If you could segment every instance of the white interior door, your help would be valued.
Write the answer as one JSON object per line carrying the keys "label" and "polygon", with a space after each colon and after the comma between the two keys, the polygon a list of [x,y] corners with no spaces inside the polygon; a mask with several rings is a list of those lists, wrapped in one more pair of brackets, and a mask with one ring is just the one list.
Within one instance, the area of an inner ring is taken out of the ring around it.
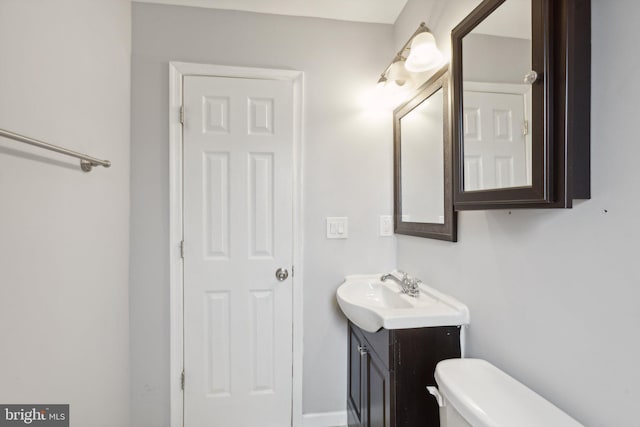
{"label": "white interior door", "polygon": [[466,191],[524,186],[530,185],[530,171],[526,141],[525,110],[525,97],[519,94],[464,91],[464,102],[464,187]]}
{"label": "white interior door", "polygon": [[[292,373],[292,346],[293,150],[293,91],[291,81],[217,77],[185,76],[183,84],[184,108],[184,298],[184,427],[282,427],[291,425]],[[277,269],[288,270],[289,277],[280,281],[276,277]]]}

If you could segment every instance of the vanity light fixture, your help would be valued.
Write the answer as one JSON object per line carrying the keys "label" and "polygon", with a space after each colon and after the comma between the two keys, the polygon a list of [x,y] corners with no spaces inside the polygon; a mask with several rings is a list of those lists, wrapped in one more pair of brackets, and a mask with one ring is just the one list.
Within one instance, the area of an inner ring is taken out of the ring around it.
{"label": "vanity light fixture", "polygon": [[384,73],[382,73],[377,83],[377,86],[380,87],[384,87],[386,84],[388,80]]}
{"label": "vanity light fixture", "polygon": [[443,56],[437,47],[434,36],[428,30],[423,21],[418,28],[404,45],[384,71],[378,81],[378,85],[384,85],[391,81],[399,86],[403,86],[412,80],[412,73],[420,73],[441,66],[443,62]]}

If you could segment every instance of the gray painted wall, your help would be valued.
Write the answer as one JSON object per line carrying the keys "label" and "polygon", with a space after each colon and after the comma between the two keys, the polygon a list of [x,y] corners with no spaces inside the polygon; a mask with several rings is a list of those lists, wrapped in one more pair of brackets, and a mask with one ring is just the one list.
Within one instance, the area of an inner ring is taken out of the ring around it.
{"label": "gray painted wall", "polygon": [[532,69],[531,60],[531,41],[524,39],[471,33],[464,37],[463,62],[465,66],[463,72],[463,81],[498,83],[508,83],[523,84],[524,76]]}
{"label": "gray painted wall", "polygon": [[[635,166],[640,150],[634,129],[640,87],[629,75],[640,66],[640,56],[625,54],[636,51],[635,19],[640,13],[640,4],[631,0],[608,1],[592,0],[592,199],[578,203],[570,210],[525,210],[464,212],[459,214],[459,243],[450,243],[398,235],[398,266],[463,301],[470,307],[469,356],[485,358],[526,384],[588,426],[638,426],[637,412],[640,348],[636,328],[640,321],[640,274],[636,266],[640,228],[637,217],[640,201],[637,196],[640,182]],[[437,18],[435,32],[441,46],[449,46],[448,32],[477,2],[450,2]],[[402,21],[411,28],[418,24],[405,16]],[[411,0],[406,10],[415,10],[419,1]]]}
{"label": "gray painted wall", "polygon": [[[392,26],[181,7],[133,3],[132,138],[131,359],[132,426],[168,426],[169,396],[169,308],[168,245],[169,210],[168,165],[168,62],[179,61],[254,67],[294,69],[305,71],[304,212],[305,233],[304,316],[304,413],[312,413],[345,410],[346,405],[346,324],[335,302],[335,290],[345,274],[386,271],[394,266],[395,239],[378,237],[378,215],[392,213],[392,126],[390,113],[379,115],[368,113],[361,97],[375,86],[377,77],[392,56]],[[325,240],[325,220],[326,216],[349,216],[349,240]]]}
{"label": "gray painted wall", "polygon": [[129,0],[71,0],[43,1],[1,0],[0,6],[0,127],[113,161],[111,169],[97,168],[89,174],[80,171],[77,160],[0,138],[0,192],[2,199],[0,216],[0,403],[67,403],[71,405],[71,426],[108,427],[129,425],[129,337],[128,310],[129,184],[129,136],[131,13]]}

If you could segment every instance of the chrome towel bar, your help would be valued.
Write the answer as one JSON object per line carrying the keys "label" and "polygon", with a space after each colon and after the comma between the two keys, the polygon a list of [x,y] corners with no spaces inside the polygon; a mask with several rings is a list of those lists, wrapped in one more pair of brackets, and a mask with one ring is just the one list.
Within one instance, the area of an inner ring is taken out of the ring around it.
{"label": "chrome towel bar", "polygon": [[0,136],[8,138],[31,145],[80,159],[80,166],[83,171],[87,172],[91,171],[94,166],[102,166],[106,168],[111,167],[111,162],[107,160],[102,160],[58,146],[11,132],[6,130],[0,129]]}

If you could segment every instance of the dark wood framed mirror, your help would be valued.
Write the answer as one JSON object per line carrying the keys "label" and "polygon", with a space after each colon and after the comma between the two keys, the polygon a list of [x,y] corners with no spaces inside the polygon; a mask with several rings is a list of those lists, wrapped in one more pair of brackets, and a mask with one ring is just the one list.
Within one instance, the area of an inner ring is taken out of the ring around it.
{"label": "dark wood framed mirror", "polygon": [[453,209],[452,186],[452,144],[450,128],[450,88],[448,66],[438,71],[424,84],[420,87],[414,97],[394,111],[394,233],[451,241],[457,241],[457,216]]}
{"label": "dark wood framed mirror", "polygon": [[456,210],[520,208],[571,208],[574,199],[590,199],[590,0],[485,0],[452,31],[452,84],[454,163],[454,204]]}

